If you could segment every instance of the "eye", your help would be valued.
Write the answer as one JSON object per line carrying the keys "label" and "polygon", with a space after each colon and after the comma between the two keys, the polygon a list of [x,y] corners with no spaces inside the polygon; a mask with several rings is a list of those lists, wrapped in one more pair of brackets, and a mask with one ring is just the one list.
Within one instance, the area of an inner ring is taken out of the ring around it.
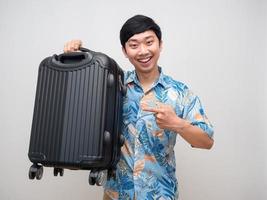
{"label": "eye", "polygon": [[129,47],[133,49],[135,49],[139,46],[137,44],[133,43],[128,45],[130,46]]}
{"label": "eye", "polygon": [[149,46],[153,44],[153,40],[148,40],[147,43],[148,47]]}

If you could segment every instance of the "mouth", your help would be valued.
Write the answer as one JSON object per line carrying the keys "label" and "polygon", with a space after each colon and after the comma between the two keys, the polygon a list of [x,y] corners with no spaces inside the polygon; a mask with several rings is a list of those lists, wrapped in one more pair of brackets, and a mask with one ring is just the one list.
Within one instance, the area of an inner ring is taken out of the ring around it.
{"label": "mouth", "polygon": [[138,63],[139,62],[143,64],[145,64],[149,62],[152,58],[152,56],[148,56],[150,57],[146,57],[144,58],[138,59]]}

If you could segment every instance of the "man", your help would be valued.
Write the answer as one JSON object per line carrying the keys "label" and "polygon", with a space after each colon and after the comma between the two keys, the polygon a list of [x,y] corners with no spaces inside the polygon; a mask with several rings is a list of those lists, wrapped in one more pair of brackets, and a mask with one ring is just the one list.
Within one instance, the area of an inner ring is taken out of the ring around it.
{"label": "man", "polygon": [[[175,172],[176,165],[175,162],[174,149],[177,133],[194,147],[199,148],[210,149],[213,144],[213,129],[205,114],[198,97],[193,94],[183,83],[174,80],[170,77],[163,74],[162,69],[157,65],[162,47],[161,32],[160,28],[151,18],[140,15],[136,15],[125,22],[120,31],[120,37],[123,53],[135,67],[134,71],[125,73],[125,83],[127,86],[127,94],[124,99],[123,108],[123,121],[122,132],[126,140],[124,145],[121,150],[122,154],[119,163],[117,164],[116,177],[108,180],[104,187],[104,199],[135,199],[139,200],[154,199],[178,199],[177,182]],[[80,40],[74,40],[67,43],[64,48],[65,52],[78,50],[82,43]]]}

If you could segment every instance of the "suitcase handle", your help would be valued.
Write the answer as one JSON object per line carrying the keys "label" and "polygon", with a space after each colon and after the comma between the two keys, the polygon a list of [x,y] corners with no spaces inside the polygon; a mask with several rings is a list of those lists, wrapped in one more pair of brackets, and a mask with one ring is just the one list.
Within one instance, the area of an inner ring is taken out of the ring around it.
{"label": "suitcase handle", "polygon": [[55,57],[56,60],[64,64],[72,64],[77,63],[75,64],[79,63],[88,58],[88,54],[83,52],[72,52],[68,53],[60,54],[59,56]]}
{"label": "suitcase handle", "polygon": [[89,63],[91,59],[92,61],[93,55],[90,51],[90,50],[84,48],[82,50],[84,51],[80,52],[73,52],[65,53],[58,55],[53,55],[52,60],[53,64],[54,64],[60,67],[71,67],[79,65],[84,65],[82,64]]}
{"label": "suitcase handle", "polygon": [[88,52],[93,53],[93,51],[88,49],[84,47],[80,47],[79,50],[82,52]]}

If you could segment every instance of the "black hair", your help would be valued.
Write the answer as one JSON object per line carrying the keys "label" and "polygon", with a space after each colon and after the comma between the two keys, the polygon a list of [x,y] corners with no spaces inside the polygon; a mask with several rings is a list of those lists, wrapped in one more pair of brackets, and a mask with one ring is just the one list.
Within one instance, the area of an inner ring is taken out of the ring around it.
{"label": "black hair", "polygon": [[160,42],[162,37],[160,28],[154,21],[154,20],[149,17],[142,15],[135,15],[127,20],[122,27],[120,31],[120,40],[121,44],[125,49],[125,44],[129,39],[131,37],[136,34],[137,34],[150,30],[152,30],[156,35]]}

